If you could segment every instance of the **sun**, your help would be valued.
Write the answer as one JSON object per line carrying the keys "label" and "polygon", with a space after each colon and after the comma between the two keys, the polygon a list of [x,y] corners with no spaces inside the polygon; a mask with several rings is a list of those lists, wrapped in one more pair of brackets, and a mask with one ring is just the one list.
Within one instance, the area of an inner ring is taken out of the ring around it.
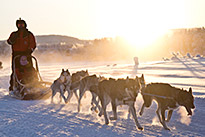
{"label": "sun", "polygon": [[183,22],[183,7],[179,7],[175,8],[177,4],[177,1],[171,2],[166,2],[162,0],[150,1],[146,0],[142,1],[134,0],[123,0],[121,1],[117,0],[107,1],[109,0],[99,1],[98,9],[96,13],[98,15],[97,18],[98,30],[101,35],[106,36],[118,36],[123,37],[131,44],[130,48],[134,47],[138,49],[146,48],[148,46],[158,38],[167,32],[171,28],[175,28],[179,23],[179,21]]}
{"label": "sun", "polygon": [[144,30],[136,29],[138,30],[137,32],[133,31],[135,32],[130,31],[130,32],[123,35],[123,37],[127,40],[128,44],[129,46],[130,44],[131,48],[138,49],[138,50],[145,49],[149,47],[154,44],[154,42],[166,33],[168,31],[165,29],[161,29],[157,28],[159,29],[152,29]]}

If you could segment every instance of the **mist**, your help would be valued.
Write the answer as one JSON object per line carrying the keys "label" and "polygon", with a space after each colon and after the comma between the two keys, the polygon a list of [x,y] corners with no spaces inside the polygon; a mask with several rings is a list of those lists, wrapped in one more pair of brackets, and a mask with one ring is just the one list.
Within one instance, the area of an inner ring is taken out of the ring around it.
{"label": "mist", "polygon": [[[178,111],[177,112],[179,115],[180,113],[180,119],[179,119],[181,123],[187,125],[188,126],[191,122],[191,117],[187,116],[187,112],[185,108],[184,107],[180,107]],[[192,115],[194,115],[194,112],[192,111],[193,112]]]}

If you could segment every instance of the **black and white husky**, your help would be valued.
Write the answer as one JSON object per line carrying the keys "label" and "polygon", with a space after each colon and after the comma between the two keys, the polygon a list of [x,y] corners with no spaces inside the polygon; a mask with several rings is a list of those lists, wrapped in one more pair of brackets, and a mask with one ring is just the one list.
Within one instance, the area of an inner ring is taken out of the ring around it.
{"label": "black and white husky", "polygon": [[[67,102],[68,97],[69,99],[70,94],[71,78],[70,72],[69,72],[67,68],[66,72],[63,68],[59,78],[56,79],[51,86],[52,93],[51,102],[52,104],[53,102],[53,98],[56,94],[58,91],[60,94],[60,102],[63,97],[64,100],[66,104]],[[67,99],[64,95],[65,91],[69,92],[68,93],[68,96]]]}

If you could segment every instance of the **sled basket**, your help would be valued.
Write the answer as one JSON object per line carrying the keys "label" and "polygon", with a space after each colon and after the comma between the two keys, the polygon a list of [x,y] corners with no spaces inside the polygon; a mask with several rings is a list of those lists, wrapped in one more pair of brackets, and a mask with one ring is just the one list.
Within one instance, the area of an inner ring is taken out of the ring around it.
{"label": "sled basket", "polygon": [[[51,84],[52,83],[43,81],[40,75],[38,67],[37,60],[34,56],[31,56],[31,58],[35,60],[35,70],[38,76],[38,81],[28,83],[24,83],[20,80],[19,80],[17,76],[16,71],[14,71],[12,81],[13,83],[13,89],[9,94],[10,96],[16,98],[16,99],[25,100],[35,100],[46,99],[50,97],[51,96],[51,92],[50,87]],[[19,56],[14,57],[13,62],[13,70],[15,70],[16,67],[15,66],[16,59],[21,57],[21,55],[17,55]]]}

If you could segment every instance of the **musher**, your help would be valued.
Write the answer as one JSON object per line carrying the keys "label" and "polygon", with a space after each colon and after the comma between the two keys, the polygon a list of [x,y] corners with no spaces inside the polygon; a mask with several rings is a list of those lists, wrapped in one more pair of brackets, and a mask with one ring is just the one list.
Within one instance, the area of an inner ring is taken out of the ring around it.
{"label": "musher", "polygon": [[[31,64],[32,64],[32,60],[31,55],[35,49],[36,47],[36,43],[34,35],[29,31],[28,31],[26,22],[20,18],[20,19],[16,21],[16,25],[18,29],[18,30],[11,33],[9,39],[7,41],[12,47],[12,73],[10,77],[10,84],[9,91],[12,91],[13,89],[13,72],[14,74],[13,65],[14,65],[13,62],[14,58],[19,55],[26,55],[28,58],[29,56],[28,60],[30,63]],[[21,64],[17,63],[20,59],[15,60],[15,68],[19,68],[20,67],[19,65]]]}

